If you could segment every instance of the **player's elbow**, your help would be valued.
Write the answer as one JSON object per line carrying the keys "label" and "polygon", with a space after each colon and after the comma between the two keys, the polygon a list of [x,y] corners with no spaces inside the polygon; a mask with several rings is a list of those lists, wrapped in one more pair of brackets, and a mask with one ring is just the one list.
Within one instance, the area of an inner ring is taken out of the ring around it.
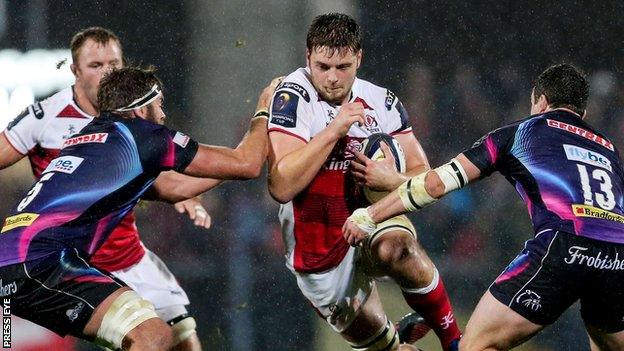
{"label": "player's elbow", "polygon": [[293,194],[284,187],[277,186],[273,180],[269,176],[268,186],[269,192],[272,198],[281,204],[285,204],[289,202],[294,198],[295,194]]}
{"label": "player's elbow", "polygon": [[245,162],[240,165],[240,169],[239,178],[240,179],[248,180],[257,178],[261,175],[263,163],[259,162]]}

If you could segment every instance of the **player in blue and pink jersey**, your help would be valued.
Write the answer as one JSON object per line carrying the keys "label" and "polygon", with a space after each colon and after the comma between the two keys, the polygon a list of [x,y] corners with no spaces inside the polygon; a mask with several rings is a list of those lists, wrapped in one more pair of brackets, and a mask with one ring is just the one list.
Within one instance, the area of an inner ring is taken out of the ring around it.
{"label": "player in blue and pink jersey", "polygon": [[562,64],[548,68],[538,77],[531,96],[531,116],[493,131],[445,165],[405,182],[399,189],[367,209],[357,209],[343,227],[344,236],[353,245],[358,244],[381,220],[398,214],[419,209],[434,202],[444,194],[498,171],[512,183],[526,204],[533,224],[534,238],[527,241],[523,250],[494,282],[478,304],[468,324],[459,348],[463,350],[508,349],[520,344],[556,320],[573,303],[580,299],[582,317],[588,332],[593,350],[621,350],[624,346],[624,196],[624,173],[617,149],[606,136],[584,121],[589,88],[585,75],[572,65]]}
{"label": "player in blue and pink jersey", "polygon": [[[180,193],[192,197],[212,187],[215,179],[250,179],[258,176],[267,154],[267,109],[277,81],[263,91],[248,134],[236,149],[231,149],[199,144],[182,133],[170,130],[162,125],[164,121],[162,84],[152,71],[135,68],[122,68],[109,74],[102,80],[98,94],[98,105],[103,112],[67,142],[64,148],[42,173],[41,177],[4,223],[0,237],[0,275],[5,286],[3,297],[11,299],[12,313],[50,329],[61,335],[69,334],[97,342],[113,349],[150,350],[163,350],[172,346],[172,332],[166,323],[158,318],[151,303],[141,298],[117,278],[90,265],[87,260],[102,244],[118,224],[142,197],[156,198],[172,202],[180,201]],[[169,170],[180,172],[180,182],[160,182],[155,180],[161,172]]]}

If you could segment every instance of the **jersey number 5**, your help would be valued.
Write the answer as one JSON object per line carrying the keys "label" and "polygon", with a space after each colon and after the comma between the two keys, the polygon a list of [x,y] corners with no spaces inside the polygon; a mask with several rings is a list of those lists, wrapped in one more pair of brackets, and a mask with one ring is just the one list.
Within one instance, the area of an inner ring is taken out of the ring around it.
{"label": "jersey number 5", "polygon": [[17,211],[20,212],[29,204],[33,201],[40,191],[42,187],[44,182],[50,179],[55,173],[51,172],[51,173],[44,174],[40,179],[27,194],[25,198],[20,202],[17,208]]}
{"label": "jersey number 5", "polygon": [[594,206],[594,197],[597,204],[604,210],[612,210],[616,204],[615,197],[612,190],[612,182],[608,173],[601,169],[594,169],[591,173],[591,177],[595,180],[599,181],[600,185],[600,192],[593,192],[590,183],[589,173],[586,166],[578,164],[577,165],[580,176],[583,192],[585,205]]}

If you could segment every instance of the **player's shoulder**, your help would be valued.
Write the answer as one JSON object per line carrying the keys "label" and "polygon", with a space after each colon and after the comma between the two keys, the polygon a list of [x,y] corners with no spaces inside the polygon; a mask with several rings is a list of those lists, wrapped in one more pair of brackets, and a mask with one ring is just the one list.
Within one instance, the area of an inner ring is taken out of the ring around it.
{"label": "player's shoulder", "polygon": [[383,87],[361,78],[356,78],[354,83],[354,87],[357,91],[356,93],[368,102],[369,101],[373,104],[380,106],[381,105],[386,109],[384,110],[390,111],[394,105],[398,102],[398,98],[390,89]]}
{"label": "player's shoulder", "polygon": [[278,92],[285,91],[294,93],[301,97],[307,103],[318,100],[317,93],[312,84],[310,78],[308,70],[305,68],[300,68],[286,76],[281,84],[277,87],[276,92],[276,96]]}
{"label": "player's shoulder", "polygon": [[42,100],[31,105],[33,112],[37,117],[41,116],[42,117],[55,116],[62,111],[69,105],[73,105],[73,90],[71,86],[69,86]]}

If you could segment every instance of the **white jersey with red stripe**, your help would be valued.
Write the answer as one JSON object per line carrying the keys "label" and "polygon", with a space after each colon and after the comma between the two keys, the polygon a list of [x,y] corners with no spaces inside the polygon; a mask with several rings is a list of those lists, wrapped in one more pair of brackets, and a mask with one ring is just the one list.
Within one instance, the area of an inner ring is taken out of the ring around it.
{"label": "white jersey with red stripe", "polygon": [[[367,81],[356,78],[351,91],[350,102],[361,102],[365,108],[366,122],[363,126],[353,125],[346,136],[337,142],[329,157],[309,185],[290,202],[281,206],[279,214],[286,251],[287,265],[293,271],[308,273],[322,272],[337,266],[347,253],[349,246],[342,236],[341,228],[353,208],[349,203],[351,195],[349,190],[350,177],[347,172],[351,161],[355,158],[352,149],[360,150],[362,140],[374,133],[400,134],[412,132],[405,109],[392,92]],[[279,132],[293,136],[307,143],[325,128],[338,114],[340,107],[323,101],[313,86],[307,68],[301,68],[286,77],[276,91],[271,108],[271,115],[268,133]]]}
{"label": "white jersey with red stripe", "polygon": [[[52,160],[58,156],[65,143],[72,143],[71,136],[77,133],[89,123],[94,117],[83,111],[75,101],[72,87],[67,87],[46,99],[29,106],[9,124],[4,132],[10,144],[20,153],[28,156],[31,164],[34,176],[38,178]],[[146,252],[140,242],[133,211],[131,211],[111,234],[107,241],[91,256],[91,263],[100,268],[111,272],[126,268],[140,261]]]}

